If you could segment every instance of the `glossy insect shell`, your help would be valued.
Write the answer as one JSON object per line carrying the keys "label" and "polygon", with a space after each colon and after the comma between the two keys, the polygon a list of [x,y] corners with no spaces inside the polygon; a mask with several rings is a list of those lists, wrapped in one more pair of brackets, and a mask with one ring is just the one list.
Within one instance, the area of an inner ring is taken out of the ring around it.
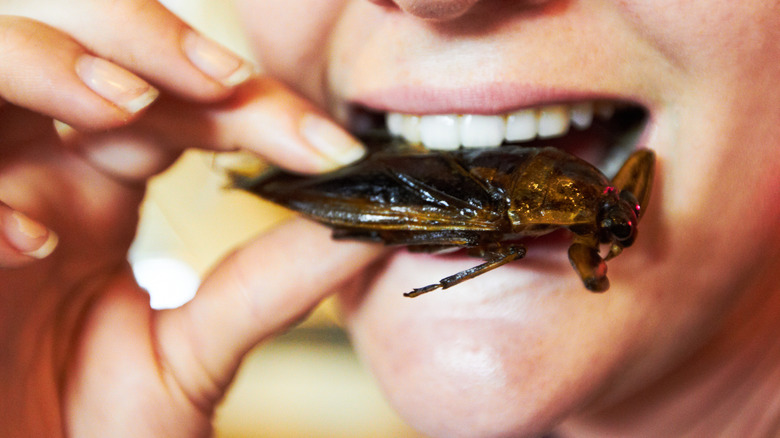
{"label": "glossy insect shell", "polygon": [[[646,208],[654,175],[655,153],[646,149],[636,150],[628,159],[611,182],[592,165],[559,149],[505,146],[498,148],[439,151],[387,148],[373,153],[359,163],[324,175],[302,176],[275,171],[253,179],[235,178],[236,185],[332,227],[336,238],[362,239],[406,246],[411,250],[433,252],[444,249],[462,247],[470,254],[485,259],[484,263],[405,294],[411,298],[437,289],[445,289],[525,256],[526,250],[519,238],[544,234],[559,228],[567,228],[574,233],[568,252],[569,260],[586,288],[597,293],[608,289],[606,261],[616,256],[633,243],[636,233],[636,222]],[[599,253],[599,243],[612,243],[606,259]]]}
{"label": "glossy insect shell", "polygon": [[493,240],[546,233],[561,227],[573,227],[581,232],[596,232],[598,212],[610,182],[601,172],[580,159],[555,148],[502,147],[487,149],[464,149],[446,152],[376,152],[358,164],[319,176],[300,176],[279,172],[253,180],[238,181],[238,185],[268,199],[336,228],[379,230],[387,243],[407,243],[393,240],[391,232],[469,231]]}
{"label": "glossy insect shell", "polygon": [[605,202],[607,197],[616,199],[607,178],[591,165],[558,149],[552,148],[537,149],[525,148],[517,148],[497,157],[502,161],[494,164],[486,162],[483,168],[480,158],[473,161],[481,167],[472,168],[471,172],[496,187],[501,187],[506,197],[508,219],[512,224],[512,232],[524,235],[542,234],[561,227],[573,227],[578,230],[591,229],[596,224],[600,206]]}

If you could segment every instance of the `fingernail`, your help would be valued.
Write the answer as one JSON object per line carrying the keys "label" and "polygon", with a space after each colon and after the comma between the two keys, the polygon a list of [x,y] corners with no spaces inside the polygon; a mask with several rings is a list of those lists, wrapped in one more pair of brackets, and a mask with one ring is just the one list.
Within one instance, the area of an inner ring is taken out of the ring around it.
{"label": "fingernail", "polygon": [[302,116],[301,125],[301,132],[304,138],[319,152],[327,159],[332,162],[333,166],[327,166],[333,168],[353,163],[365,155],[365,150],[362,144],[336,124],[321,116],[311,113]]}
{"label": "fingernail", "polygon": [[254,69],[252,65],[212,40],[206,38],[194,31],[189,31],[184,34],[182,44],[184,52],[193,64],[206,75],[228,87],[232,87],[245,81],[252,76]]}
{"label": "fingernail", "polygon": [[52,253],[56,247],[58,242],[58,236],[54,232],[23,214],[16,211],[10,214],[10,219],[5,227],[6,237],[11,244],[23,254],[38,259],[43,259]]}
{"label": "fingernail", "polygon": [[76,72],[85,84],[96,93],[131,114],[136,113],[150,104],[158,97],[159,92],[144,80],[123,68],[104,59],[88,55],[81,55],[76,64]]}

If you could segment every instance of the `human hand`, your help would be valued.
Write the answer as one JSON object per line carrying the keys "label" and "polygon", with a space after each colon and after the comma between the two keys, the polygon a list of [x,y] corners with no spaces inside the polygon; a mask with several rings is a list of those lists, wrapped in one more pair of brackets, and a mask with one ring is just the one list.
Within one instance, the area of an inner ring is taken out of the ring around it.
{"label": "human hand", "polygon": [[[359,156],[338,129],[326,122],[315,107],[268,78],[256,78],[233,90],[251,67],[201,38],[156,2],[133,0],[114,2],[79,0],[71,3],[31,1],[6,4],[0,10],[0,45],[0,223],[0,348],[5,358],[0,364],[0,433],[4,436],[207,436],[211,415],[246,351],[305,315],[319,300],[370,262],[377,249],[360,244],[332,244],[327,231],[301,221],[292,222],[235,252],[216,268],[203,283],[195,299],[182,308],[157,312],[150,309],[147,296],[134,281],[125,256],[134,234],[146,180],[170,165],[187,145],[225,151],[241,145],[278,164],[301,171],[319,171]],[[52,117],[78,129],[62,137],[53,126]],[[145,107],[157,97],[159,88],[162,95],[151,109]]]}

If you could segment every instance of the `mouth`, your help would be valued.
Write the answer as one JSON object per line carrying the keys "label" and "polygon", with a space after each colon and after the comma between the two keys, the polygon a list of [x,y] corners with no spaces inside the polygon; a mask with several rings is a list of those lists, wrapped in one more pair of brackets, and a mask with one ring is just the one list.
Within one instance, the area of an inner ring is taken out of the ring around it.
{"label": "mouth", "polygon": [[[629,101],[600,99],[565,102],[542,103],[497,114],[446,113],[442,114],[414,114],[392,111],[382,111],[361,105],[354,105],[349,108],[349,129],[370,148],[384,148],[389,142],[419,149],[442,151],[472,148],[527,147],[532,148],[553,147],[563,150],[584,160],[598,169],[611,181],[643,139],[651,115],[646,107]],[[561,229],[543,236],[525,236],[524,240],[531,239],[526,268],[542,265],[554,252],[556,261],[571,242],[571,230]],[[466,252],[460,250],[446,255],[436,254],[437,261],[457,263],[466,257]],[[421,267],[429,258],[402,253],[401,257],[412,257],[417,259]]]}
{"label": "mouth", "polygon": [[617,100],[585,100],[572,102],[544,104],[492,115],[478,114],[408,114],[390,111],[386,112],[359,105],[349,106],[348,128],[369,147],[389,141],[400,141],[409,145],[432,150],[453,150],[461,148],[487,148],[511,145],[526,147],[556,147],[578,156],[596,167],[611,179],[640,140],[649,119],[649,110],[638,104]]}

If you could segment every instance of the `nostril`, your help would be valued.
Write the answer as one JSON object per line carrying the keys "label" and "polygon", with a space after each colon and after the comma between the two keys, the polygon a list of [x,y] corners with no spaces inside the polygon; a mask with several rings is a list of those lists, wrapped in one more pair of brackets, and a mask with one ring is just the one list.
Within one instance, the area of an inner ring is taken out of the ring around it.
{"label": "nostril", "polygon": [[481,0],[396,0],[392,1],[386,0],[368,0],[381,6],[392,6],[393,3],[404,12],[419,18],[429,20],[441,21],[453,19],[460,17],[472,8],[472,7]]}
{"label": "nostril", "polygon": [[391,0],[367,0],[370,2],[383,7],[396,7],[395,3]]}
{"label": "nostril", "polygon": [[[464,15],[474,6],[478,3],[487,0],[367,0],[382,7],[398,9],[406,13],[422,19],[434,21],[443,21],[455,19]],[[511,0],[519,3],[523,3],[530,7],[537,7],[553,0]]]}

